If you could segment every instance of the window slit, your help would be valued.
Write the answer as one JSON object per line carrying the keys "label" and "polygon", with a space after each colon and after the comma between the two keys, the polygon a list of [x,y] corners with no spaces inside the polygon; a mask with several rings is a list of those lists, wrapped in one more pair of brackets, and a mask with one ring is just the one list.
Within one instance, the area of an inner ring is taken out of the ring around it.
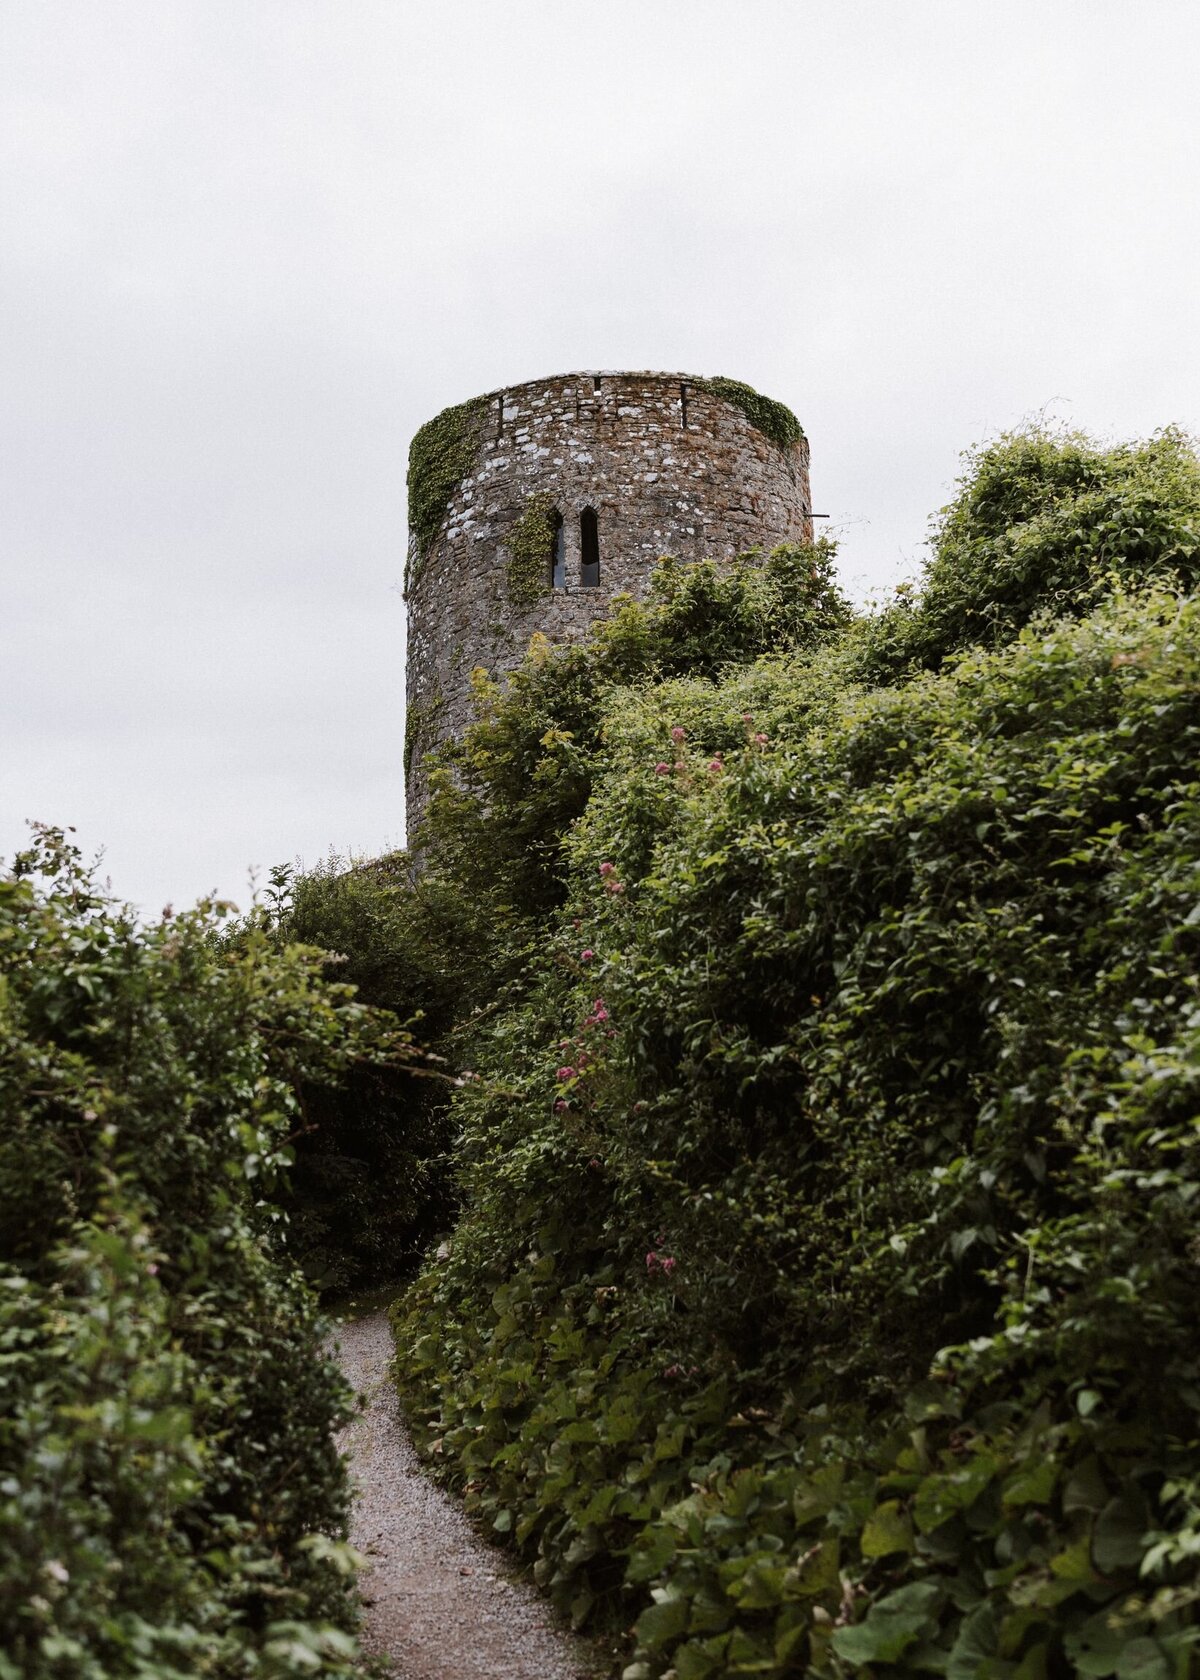
{"label": "window slit", "polygon": [[503,423],[504,397],[502,391],[497,397],[496,438],[501,439],[503,432]]}
{"label": "window slit", "polygon": [[599,564],[598,521],[596,510],[587,506],[580,515],[580,532],[581,552],[580,583],[583,588],[596,588],[600,585]]}
{"label": "window slit", "polygon": [[687,429],[688,424],[687,411],[687,387],[686,383],[680,383],[680,410],[681,416],[680,423],[682,429]]}
{"label": "window slit", "polygon": [[550,583],[553,590],[561,590],[566,588],[564,522],[560,513],[555,509],[550,517],[551,534],[550,567]]}

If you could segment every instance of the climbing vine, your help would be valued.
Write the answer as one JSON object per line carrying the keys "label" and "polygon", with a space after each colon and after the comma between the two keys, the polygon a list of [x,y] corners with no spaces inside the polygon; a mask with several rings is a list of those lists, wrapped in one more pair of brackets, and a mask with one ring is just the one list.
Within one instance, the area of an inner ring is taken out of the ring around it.
{"label": "climbing vine", "polygon": [[803,431],[797,418],[787,406],[763,395],[744,383],[719,376],[708,379],[696,379],[694,384],[739,408],[760,432],[781,448],[789,448],[798,443],[803,436]]}
{"label": "climbing vine", "polygon": [[516,606],[532,606],[547,589],[555,534],[553,501],[547,493],[539,492],[529,497],[508,538],[507,588],[510,601]]}
{"label": "climbing vine", "polygon": [[424,749],[426,732],[445,703],[440,690],[435,690],[431,700],[425,704],[410,702],[406,708],[403,759],[405,778],[410,780],[414,760],[418,751]]}
{"label": "climbing vine", "polygon": [[416,582],[424,556],[444,520],[450,499],[472,466],[478,445],[486,398],[478,398],[447,408],[417,431],[410,447],[408,477],[408,523],[415,540],[415,550],[410,560],[408,586]]}

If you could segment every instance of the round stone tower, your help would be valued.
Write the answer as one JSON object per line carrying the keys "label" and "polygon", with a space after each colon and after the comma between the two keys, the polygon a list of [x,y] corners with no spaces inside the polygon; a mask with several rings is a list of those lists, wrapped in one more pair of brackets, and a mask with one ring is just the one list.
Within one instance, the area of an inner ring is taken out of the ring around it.
{"label": "round stone tower", "polygon": [[792,411],[733,380],[664,373],[570,373],[506,388],[443,411],[414,437],[409,466],[408,636],[405,765],[409,836],[425,804],[422,758],[436,744],[460,732],[470,719],[470,676],[476,666],[500,675],[519,663],[535,631],[558,643],[583,637],[618,593],[644,596],[653,564],[666,554],[685,561],[728,558],[747,550],[812,540],[808,444]]}

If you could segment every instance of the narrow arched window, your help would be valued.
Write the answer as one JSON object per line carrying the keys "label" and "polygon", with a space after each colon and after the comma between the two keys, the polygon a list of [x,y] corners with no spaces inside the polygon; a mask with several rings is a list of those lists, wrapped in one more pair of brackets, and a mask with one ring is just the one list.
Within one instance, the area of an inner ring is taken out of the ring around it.
{"label": "narrow arched window", "polygon": [[581,558],[580,581],[582,588],[599,588],[600,578],[598,531],[598,520],[596,510],[587,506],[580,515]]}
{"label": "narrow arched window", "polygon": [[550,557],[550,582],[553,589],[560,590],[566,588],[566,571],[565,538],[563,518],[555,509],[550,516],[550,524],[552,535]]}

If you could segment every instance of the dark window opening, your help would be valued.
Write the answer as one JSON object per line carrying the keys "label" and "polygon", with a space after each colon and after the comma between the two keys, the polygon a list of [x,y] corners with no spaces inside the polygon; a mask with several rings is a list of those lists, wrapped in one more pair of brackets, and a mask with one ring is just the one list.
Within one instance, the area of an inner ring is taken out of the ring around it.
{"label": "dark window opening", "polygon": [[580,582],[583,588],[600,587],[599,563],[598,520],[596,511],[589,506],[583,510],[580,517],[581,557]]}
{"label": "dark window opening", "polygon": [[556,590],[566,589],[565,560],[565,536],[562,516],[555,510],[549,518],[552,532],[550,562],[551,587]]}
{"label": "dark window opening", "polygon": [[597,375],[593,377],[593,388],[594,392],[599,392],[601,388],[601,377]]}
{"label": "dark window opening", "polygon": [[686,383],[680,383],[680,390],[681,419],[680,423],[682,429],[686,429],[688,424],[687,411],[687,387]]}
{"label": "dark window opening", "polygon": [[497,399],[497,411],[496,434],[497,439],[501,438],[503,431],[503,422],[504,400],[503,393],[499,393]]}

